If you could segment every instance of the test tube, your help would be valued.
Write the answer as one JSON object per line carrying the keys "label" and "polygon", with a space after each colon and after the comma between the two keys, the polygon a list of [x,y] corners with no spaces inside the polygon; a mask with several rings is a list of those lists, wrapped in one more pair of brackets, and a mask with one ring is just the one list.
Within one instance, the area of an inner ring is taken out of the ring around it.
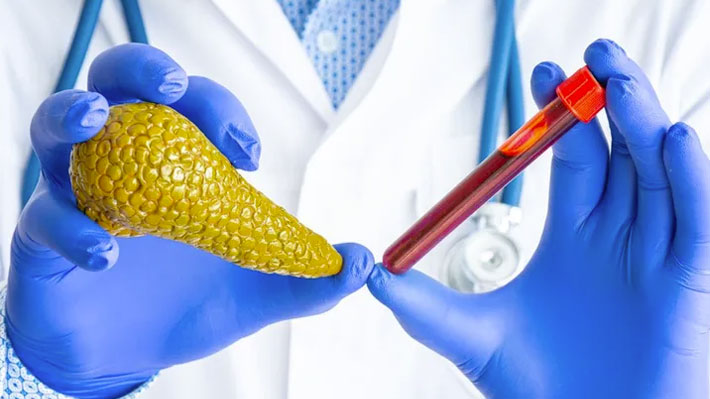
{"label": "test tube", "polygon": [[401,274],[408,270],[444,238],[513,179],[579,121],[586,123],[592,120],[605,105],[605,92],[586,65],[560,84],[556,90],[557,97],[513,134],[472,172],[412,226],[385,251],[382,264],[392,273]]}

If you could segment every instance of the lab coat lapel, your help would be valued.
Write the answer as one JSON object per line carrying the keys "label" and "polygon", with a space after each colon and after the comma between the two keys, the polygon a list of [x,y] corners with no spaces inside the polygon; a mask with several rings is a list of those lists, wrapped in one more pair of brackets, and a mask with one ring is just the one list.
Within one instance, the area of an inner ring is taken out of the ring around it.
{"label": "lab coat lapel", "polygon": [[400,6],[394,40],[380,72],[369,73],[367,64],[329,127],[329,135],[357,135],[366,141],[368,133],[357,129],[357,125],[396,121],[418,112],[430,112],[437,109],[445,109],[461,99],[475,82],[483,78],[487,70],[490,54],[495,15],[492,2],[482,1],[403,1]]}
{"label": "lab coat lapel", "polygon": [[323,85],[295,32],[276,1],[272,0],[212,0],[215,4],[234,25],[274,65],[322,118],[327,122],[331,121],[334,115],[334,111],[331,102]]}

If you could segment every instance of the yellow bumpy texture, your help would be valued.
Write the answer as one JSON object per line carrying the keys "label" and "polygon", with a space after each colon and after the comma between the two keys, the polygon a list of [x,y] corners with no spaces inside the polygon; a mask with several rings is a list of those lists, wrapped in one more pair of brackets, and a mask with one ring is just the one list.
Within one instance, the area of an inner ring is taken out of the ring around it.
{"label": "yellow bumpy texture", "polygon": [[149,103],[118,105],[111,107],[107,123],[97,135],[87,142],[75,145],[71,154],[70,175],[79,208],[115,236],[134,236],[149,234],[190,244],[241,266],[265,272],[307,277],[321,277],[338,273],[342,266],[342,257],[324,238],[310,230],[252,186],[235,170],[226,158],[193,123],[170,107]]}

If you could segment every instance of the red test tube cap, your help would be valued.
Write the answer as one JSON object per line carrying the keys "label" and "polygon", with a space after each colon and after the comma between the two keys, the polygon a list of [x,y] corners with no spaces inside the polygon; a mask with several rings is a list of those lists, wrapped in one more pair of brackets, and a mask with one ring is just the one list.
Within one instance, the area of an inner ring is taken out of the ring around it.
{"label": "red test tube cap", "polygon": [[588,67],[586,66],[576,72],[557,87],[556,92],[558,97],[562,102],[575,117],[581,121],[587,123],[593,119],[596,115],[605,105],[605,90],[592,74]]}

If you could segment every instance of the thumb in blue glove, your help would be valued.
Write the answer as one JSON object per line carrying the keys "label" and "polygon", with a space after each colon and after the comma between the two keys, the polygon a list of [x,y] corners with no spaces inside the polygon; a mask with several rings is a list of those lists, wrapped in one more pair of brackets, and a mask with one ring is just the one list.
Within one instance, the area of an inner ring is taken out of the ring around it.
{"label": "thumb in blue glove", "polygon": [[[487,397],[515,398],[620,397],[706,398],[708,394],[708,334],[710,327],[710,165],[694,131],[683,123],[671,125],[646,77],[635,63],[614,42],[599,40],[586,49],[585,62],[607,88],[607,108],[612,136],[611,152],[597,121],[576,126],[554,146],[549,208],[545,231],[533,258],[520,276],[502,289],[477,296],[457,293],[415,270],[397,277],[378,265],[367,282],[374,296],[391,309],[402,326],[413,337],[454,362]],[[564,78],[561,69],[550,62],[538,65],[532,75],[532,89],[538,105],[543,106],[554,98],[554,89]]]}

